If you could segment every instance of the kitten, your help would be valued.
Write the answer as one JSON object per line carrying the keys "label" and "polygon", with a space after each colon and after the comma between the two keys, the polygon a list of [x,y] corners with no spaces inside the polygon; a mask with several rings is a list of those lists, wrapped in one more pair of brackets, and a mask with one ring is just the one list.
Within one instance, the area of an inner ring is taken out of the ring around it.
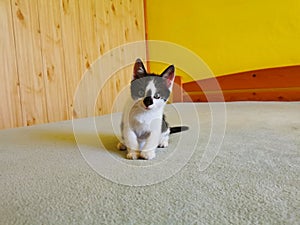
{"label": "kitten", "polygon": [[170,65],[161,75],[152,74],[148,74],[141,60],[137,59],[134,66],[133,73],[133,78],[131,82],[131,101],[126,106],[124,110],[121,124],[122,142],[117,145],[120,150],[127,150],[127,159],[136,159],[140,158],[149,160],[155,158],[156,154],[155,151],[157,147],[167,147],[170,133],[180,132],[182,130],[186,130],[188,127],[179,127],[169,128],[168,123],[167,123],[163,114],[164,107],[170,95],[174,80],[174,66]]}

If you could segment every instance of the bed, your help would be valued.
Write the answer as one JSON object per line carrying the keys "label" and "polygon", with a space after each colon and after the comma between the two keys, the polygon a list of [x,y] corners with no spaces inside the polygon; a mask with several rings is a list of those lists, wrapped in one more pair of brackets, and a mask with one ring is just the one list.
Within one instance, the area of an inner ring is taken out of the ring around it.
{"label": "bed", "polygon": [[[300,166],[300,102],[286,102],[281,101],[239,102],[230,100],[239,100],[239,95],[229,87],[225,91],[226,83],[218,79],[225,92],[224,97],[225,101],[217,101],[221,91],[209,89],[210,79],[182,85],[177,77],[173,99],[175,103],[166,105],[166,115],[171,126],[183,124],[189,126],[190,130],[171,136],[169,148],[159,150],[155,160],[127,160],[124,152],[117,150],[116,145],[120,136],[119,126],[121,114],[117,113],[101,116],[0,131],[0,175],[1,181],[0,224],[183,224],[255,224],[295,224],[300,221],[299,208]],[[242,88],[241,97],[270,100],[263,90],[254,92]],[[300,91],[294,88],[291,92],[279,87],[282,92],[280,100],[297,100],[299,96],[289,95]],[[243,75],[259,81],[261,73],[257,72]]]}

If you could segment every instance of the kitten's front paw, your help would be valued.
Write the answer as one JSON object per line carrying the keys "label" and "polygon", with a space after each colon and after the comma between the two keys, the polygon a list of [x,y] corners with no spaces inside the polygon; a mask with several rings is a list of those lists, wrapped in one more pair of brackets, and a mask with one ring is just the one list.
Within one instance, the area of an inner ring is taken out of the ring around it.
{"label": "kitten's front paw", "polygon": [[140,158],[147,160],[151,160],[151,159],[155,158],[156,155],[155,150],[151,150],[153,151],[142,151],[140,154]]}
{"label": "kitten's front paw", "polygon": [[119,142],[117,146],[118,149],[122,151],[126,150],[127,148],[123,143]]}
{"label": "kitten's front paw", "polygon": [[126,154],[127,159],[131,159],[134,160],[138,159],[140,156],[140,155],[139,151],[128,151],[127,156]]}

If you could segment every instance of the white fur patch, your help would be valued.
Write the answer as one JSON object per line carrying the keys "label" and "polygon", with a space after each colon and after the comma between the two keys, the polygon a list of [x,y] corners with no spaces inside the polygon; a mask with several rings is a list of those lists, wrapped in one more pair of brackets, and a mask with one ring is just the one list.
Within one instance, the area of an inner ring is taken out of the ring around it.
{"label": "white fur patch", "polygon": [[151,81],[150,81],[146,88],[146,92],[144,93],[148,93],[150,89],[151,91],[151,96],[153,97],[156,92],[157,91],[153,80]]}

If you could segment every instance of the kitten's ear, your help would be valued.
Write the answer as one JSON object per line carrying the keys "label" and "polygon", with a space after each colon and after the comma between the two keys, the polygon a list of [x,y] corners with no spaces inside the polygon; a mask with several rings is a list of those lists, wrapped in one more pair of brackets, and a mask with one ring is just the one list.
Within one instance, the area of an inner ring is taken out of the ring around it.
{"label": "kitten's ear", "polygon": [[174,79],[175,75],[174,77],[175,68],[174,65],[170,65],[161,75],[161,77],[165,79],[166,81],[166,83],[168,88],[171,89],[173,84]]}
{"label": "kitten's ear", "polygon": [[140,61],[142,60],[138,58],[135,63],[133,71],[133,79],[137,79],[141,77],[143,75],[147,74],[147,73],[142,61]]}

